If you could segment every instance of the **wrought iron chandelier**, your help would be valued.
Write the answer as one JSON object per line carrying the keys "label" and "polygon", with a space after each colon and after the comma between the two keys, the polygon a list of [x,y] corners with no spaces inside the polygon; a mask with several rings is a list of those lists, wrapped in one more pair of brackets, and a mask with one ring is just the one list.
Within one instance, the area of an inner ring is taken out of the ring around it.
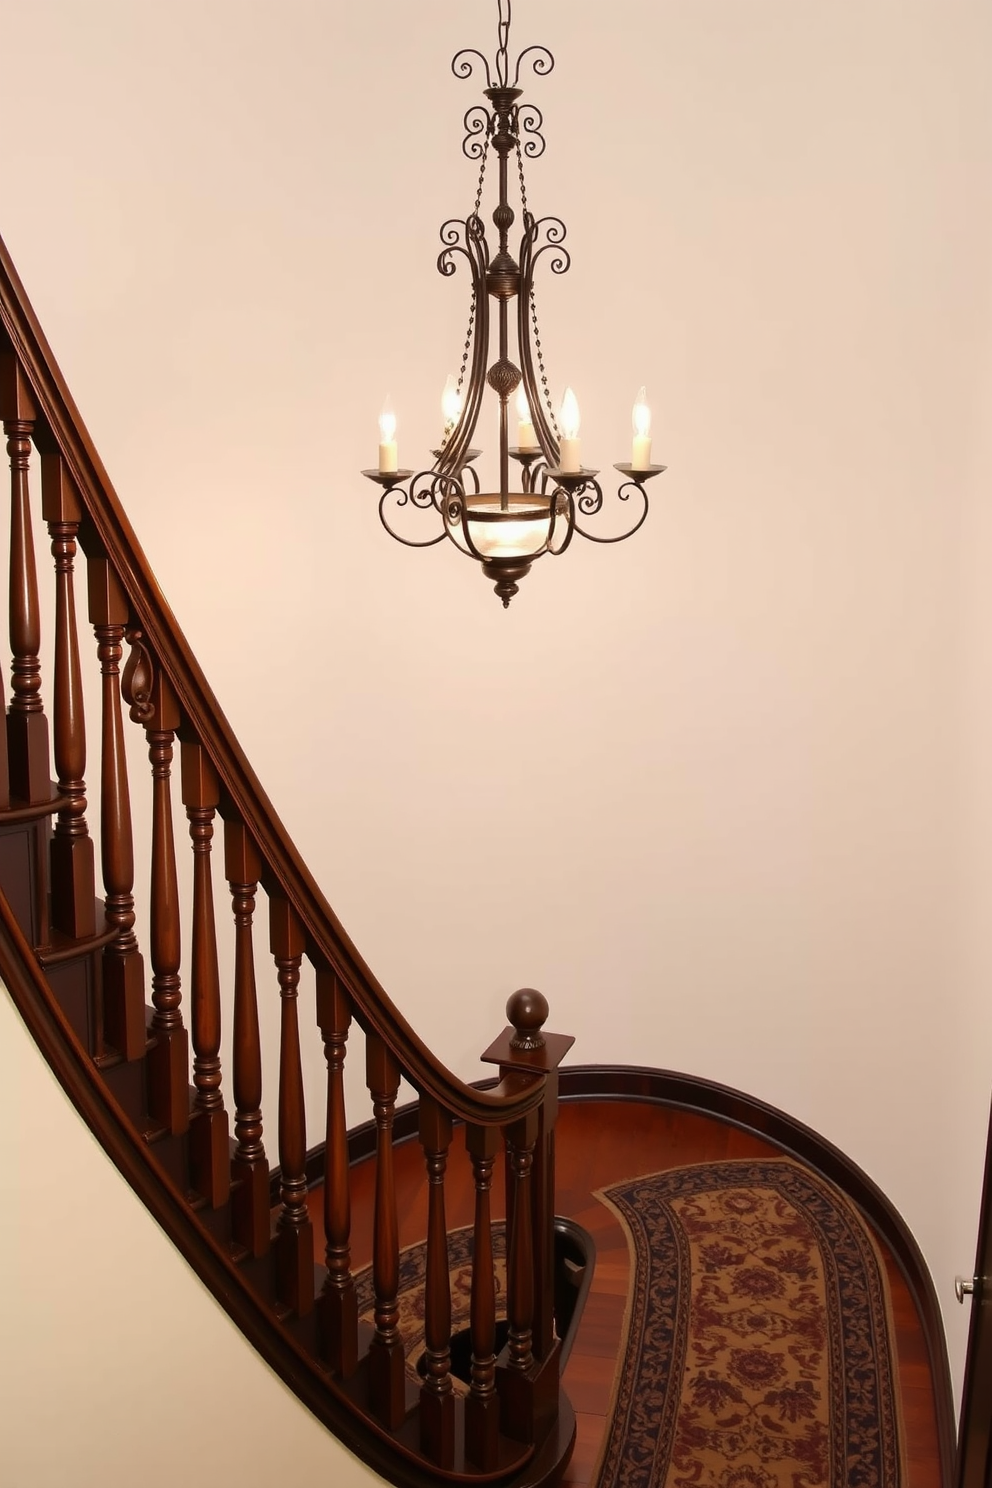
{"label": "wrought iron chandelier", "polygon": [[[583,524],[601,514],[605,497],[596,470],[582,466],[578,406],[571,389],[566,389],[557,417],[551,398],[535,304],[534,277],[538,262],[547,254],[552,274],[565,274],[570,263],[564,223],[556,216],[535,217],[528,205],[523,163],[544,154],[543,117],[536,105],[520,102],[522,69],[546,77],[554,68],[554,56],[543,46],[529,46],[518,55],[510,80],[509,39],[512,0],[498,0],[498,47],[494,70],[478,49],[461,49],[450,64],[455,77],[466,80],[484,68],[487,105],[475,104],[464,115],[463,153],[480,166],[474,204],[467,219],[448,219],[440,230],[439,272],[447,278],[455,274],[458,258],[468,263],[472,286],[468,325],[459,373],[449,378],[442,397],[444,433],[431,466],[418,472],[398,467],[395,415],[388,399],[379,420],[379,466],[362,473],[382,487],[378,514],[388,534],[409,547],[426,548],[448,539],[465,554],[478,561],[506,608],[537,557],[565,552],[575,534],[604,545],[625,540],[641,527],[649,511],[645,483],[667,467],[651,463],[650,412],[643,387],[634,404],[631,461],[613,466],[624,478],[616,494],[619,502],[635,502],[624,531],[609,535],[592,532]],[[474,464],[482,452],[473,445],[487,383],[499,400],[499,490],[484,491]],[[481,213],[488,164],[494,155],[498,164],[498,200],[491,219],[499,238],[493,254]],[[402,508],[439,519],[440,529],[423,538],[405,536],[389,520]],[[518,256],[510,254],[510,231],[517,217],[508,199],[511,169],[515,168],[522,219]],[[518,366],[509,357],[511,314],[515,317]],[[516,442],[510,440],[510,401],[515,397]]]}

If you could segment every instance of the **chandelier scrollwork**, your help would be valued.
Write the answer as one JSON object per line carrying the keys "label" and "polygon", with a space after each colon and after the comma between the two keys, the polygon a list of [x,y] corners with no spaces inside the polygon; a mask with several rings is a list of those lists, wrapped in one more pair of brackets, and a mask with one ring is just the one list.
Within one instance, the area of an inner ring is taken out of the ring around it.
{"label": "chandelier scrollwork", "polygon": [[[566,224],[557,216],[534,216],[528,203],[523,164],[545,153],[544,116],[536,104],[520,102],[522,72],[545,78],[555,66],[553,55],[545,46],[526,46],[510,65],[511,0],[499,0],[496,63],[474,48],[461,49],[450,63],[454,77],[464,80],[485,73],[484,103],[475,104],[464,113],[463,155],[479,165],[475,204],[466,218],[450,218],[441,226],[437,269],[445,278],[454,276],[462,260],[471,278],[471,308],[459,375],[449,378],[443,399],[444,431],[430,468],[416,472],[398,467],[395,418],[387,404],[380,419],[379,467],[363,473],[382,487],[379,518],[388,533],[409,548],[434,547],[446,538],[480,565],[506,607],[534,562],[547,553],[561,557],[576,533],[597,544],[615,544],[639,531],[648,513],[646,482],[666,469],[650,460],[650,414],[642,388],[634,407],[632,462],[614,466],[623,478],[615,497],[627,520],[619,533],[598,532],[586,525],[599,519],[606,502],[598,471],[581,465],[577,403],[568,389],[557,417],[551,398],[536,310],[535,271],[543,258],[554,276],[569,271]],[[482,451],[472,446],[488,387],[498,398],[499,489],[486,491],[473,464]],[[490,220],[496,233],[490,243],[481,211],[489,160],[498,162],[498,198]],[[516,167],[521,227],[515,257],[509,237],[518,215],[510,200],[510,162]],[[404,530],[404,516],[418,523],[431,515],[441,528],[419,536]],[[516,396],[516,443],[510,436],[510,400]],[[509,356],[512,319],[519,365]]]}

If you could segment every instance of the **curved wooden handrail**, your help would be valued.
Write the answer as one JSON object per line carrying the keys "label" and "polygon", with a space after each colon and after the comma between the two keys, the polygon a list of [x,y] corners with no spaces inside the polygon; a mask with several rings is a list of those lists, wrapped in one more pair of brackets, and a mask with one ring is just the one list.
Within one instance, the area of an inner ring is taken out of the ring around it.
{"label": "curved wooden handrail", "polygon": [[0,237],[0,324],[31,386],[40,414],[34,437],[41,450],[60,452],[83,498],[88,519],[126,591],[135,618],[150,643],[182,709],[209,754],[231,806],[252,833],[268,869],[303,924],[312,958],[333,970],[352,997],[361,1022],[396,1054],[411,1082],[462,1121],[478,1125],[506,1125],[540,1106],[547,1081],[543,1074],[516,1078],[488,1091],[477,1090],[445,1068],[400,1013],[354,945],[301,858],[243,752],[156,579],[83,422],[5,246]]}

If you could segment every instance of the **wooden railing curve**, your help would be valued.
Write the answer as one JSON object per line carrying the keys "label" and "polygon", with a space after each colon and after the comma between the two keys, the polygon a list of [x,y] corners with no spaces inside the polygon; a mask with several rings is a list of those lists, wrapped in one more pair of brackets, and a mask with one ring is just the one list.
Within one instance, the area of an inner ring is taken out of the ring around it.
{"label": "wooden railing curve", "polygon": [[154,575],[90,437],[28,299],[3,241],[0,237],[0,324],[30,383],[43,419],[36,427],[35,440],[44,455],[47,448],[62,455],[83,498],[87,520],[117,573],[139,624],[180,704],[210,754],[223,788],[240,817],[250,826],[269,871],[291,902],[304,927],[315,958],[323,959],[347,988],[372,1030],[394,1049],[403,1049],[409,1074],[417,1087],[446,1106],[459,1119],[470,1123],[519,1118],[542,1103],[541,1081],[515,1093],[479,1092],[444,1068],[396,1007],[361,956],[293,845],[273,806],[243,752]]}
{"label": "wooden railing curve", "polygon": [[[4,245],[0,239],[0,407],[11,470],[11,694],[0,742],[0,831],[31,821],[24,858],[35,895],[27,909],[0,898],[0,970],[46,1057],[115,1160],[189,1258],[217,1293],[245,1331],[318,1415],[377,1470],[396,1481],[549,1482],[567,1461],[575,1420],[558,1386],[559,1349],[550,1309],[557,1069],[572,1039],[542,1032],[548,1009],[540,994],[518,992],[508,1005],[510,1025],[482,1057],[500,1068],[496,1087],[480,1091],[445,1069],[402,1016],[357,951],[298,854],[248,763],[163,596],[82,421]],[[393,1122],[401,1076],[417,1089],[428,1192],[426,1377],[414,1406],[397,1327],[398,1233],[392,1166]],[[342,1069],[352,1018],[365,1034],[368,1086],[378,1135],[373,1256],[374,1326],[361,1347],[350,1264]],[[476,1269],[472,1299],[473,1367],[464,1412],[452,1389],[444,1185],[454,1124],[464,1124],[476,1192]],[[316,1019],[327,1063],[326,1266],[316,1268],[307,1184],[299,990],[304,959],[316,972]],[[281,1020],[278,1090],[279,1213],[272,1218],[262,1112],[252,923],[259,889],[266,893]],[[77,543],[86,559],[86,583],[100,669],[100,850],[106,899],[94,915],[95,846],[86,821],[86,745],[73,593]],[[40,663],[38,586],[30,523],[29,468],[33,448],[41,454],[43,510],[55,565],[54,789]],[[124,709],[145,733],[151,777],[151,884],[147,923],[136,924],[130,794],[124,745]],[[495,1156],[506,1142],[510,1344],[495,1354],[489,1202]],[[234,936],[233,1069],[222,1076],[215,856],[228,882]],[[191,970],[182,978],[175,808],[184,806],[193,858]],[[74,953],[74,939],[101,958],[83,973],[87,1009],[67,1021],[51,980]],[[144,1139],[125,1144],[122,1109],[93,1075],[93,1064],[141,1099]],[[273,1303],[287,1330],[261,1324],[249,1298],[262,1266],[268,1267]],[[200,1231],[187,1233],[191,1194],[205,1208]],[[149,1162],[145,1139],[163,1142],[159,1163]],[[308,1361],[307,1389],[299,1388],[301,1356]],[[140,1088],[126,1071],[143,1065]],[[152,1006],[145,1008],[146,961]]]}

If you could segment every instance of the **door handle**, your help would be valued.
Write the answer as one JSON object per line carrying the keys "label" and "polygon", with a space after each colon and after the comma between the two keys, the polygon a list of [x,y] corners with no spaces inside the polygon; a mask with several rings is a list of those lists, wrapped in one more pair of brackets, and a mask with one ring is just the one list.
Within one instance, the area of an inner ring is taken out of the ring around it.
{"label": "door handle", "polygon": [[966,1296],[974,1295],[977,1278],[968,1279],[959,1275],[955,1277],[954,1285],[955,1295],[958,1302],[963,1304]]}

